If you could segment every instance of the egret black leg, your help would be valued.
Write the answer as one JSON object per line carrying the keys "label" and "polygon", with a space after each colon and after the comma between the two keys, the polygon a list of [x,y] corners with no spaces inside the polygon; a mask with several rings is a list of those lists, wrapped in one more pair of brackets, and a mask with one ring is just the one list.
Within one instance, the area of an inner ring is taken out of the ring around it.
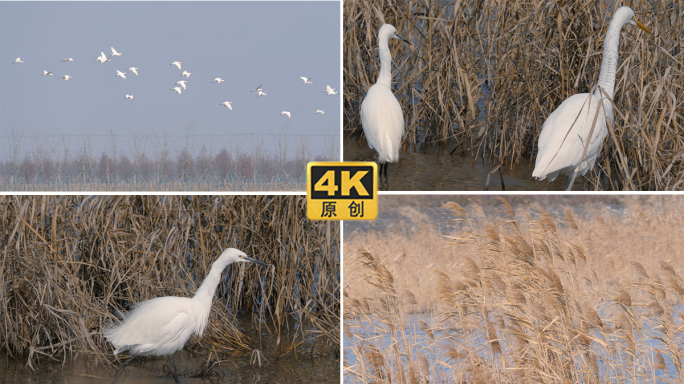
{"label": "egret black leg", "polygon": [[170,355],[171,367],[171,371],[173,376],[176,383],[180,383],[179,379],[176,373],[176,368],[175,366],[173,354]]}
{"label": "egret black leg", "polygon": [[385,176],[386,178],[387,174],[388,162],[383,162],[385,163],[381,163],[380,168],[380,173],[379,171],[380,176]]}
{"label": "egret black leg", "polygon": [[136,357],[137,357],[137,353],[136,355],[134,355],[125,361],[121,367],[118,371],[111,384],[115,384],[121,374],[124,370],[127,365]]}
{"label": "egret black leg", "polygon": [[[566,174],[565,187],[565,191],[571,191],[572,185],[570,184],[571,180],[571,177],[567,175]],[[574,180],[574,176],[572,179]]]}

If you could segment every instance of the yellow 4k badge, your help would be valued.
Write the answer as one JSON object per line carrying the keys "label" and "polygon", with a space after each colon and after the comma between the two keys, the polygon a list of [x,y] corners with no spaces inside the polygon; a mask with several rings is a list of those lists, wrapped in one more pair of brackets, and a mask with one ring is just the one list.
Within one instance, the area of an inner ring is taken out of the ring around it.
{"label": "yellow 4k badge", "polygon": [[377,164],[373,162],[309,162],[307,169],[307,214],[309,219],[314,220],[374,220],[377,215]]}

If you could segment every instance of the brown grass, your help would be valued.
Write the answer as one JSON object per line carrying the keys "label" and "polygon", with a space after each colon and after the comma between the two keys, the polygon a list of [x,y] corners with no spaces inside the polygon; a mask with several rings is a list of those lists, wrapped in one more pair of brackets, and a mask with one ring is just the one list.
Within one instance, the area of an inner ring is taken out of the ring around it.
{"label": "brown grass", "polygon": [[0,347],[14,357],[23,357],[33,369],[42,357],[65,360],[80,353],[94,354],[103,359],[113,350],[102,336],[102,329],[137,302],[160,296],[191,296],[224,248],[235,247],[260,260],[275,265],[275,269],[241,266],[228,267],[216,294],[207,329],[201,339],[192,338],[187,347],[203,350],[211,348],[219,353],[250,353],[254,344],[232,325],[237,312],[251,313],[256,323],[275,335],[295,329],[291,345],[279,345],[278,354],[337,355],[339,348],[339,224],[332,222],[312,222],[306,218],[304,197],[296,196],[0,196],[0,259]]}
{"label": "brown grass", "polygon": [[[684,198],[678,196],[620,197],[620,213],[611,212],[606,205],[595,202],[563,208],[563,196],[558,196],[553,204],[518,207],[500,201],[497,213],[487,206],[474,205],[444,207],[455,219],[447,236],[441,236],[433,218],[417,218],[411,222],[412,213],[397,206],[390,214],[404,213],[390,228],[345,236],[345,379],[350,382],[462,382],[559,383],[582,382],[681,382],[684,378],[684,296],[680,290],[684,281],[684,241],[681,236],[681,218],[684,211]],[[363,353],[371,347],[381,351],[381,358],[374,356],[374,366]],[[417,304],[404,299],[403,291],[410,291]]]}
{"label": "brown grass", "polygon": [[[414,45],[391,44],[395,86],[394,92],[403,107],[406,123],[404,150],[414,150],[425,144],[455,145],[455,149],[474,158],[489,158],[493,164],[503,164],[512,169],[524,158],[535,158],[537,140],[546,117],[570,95],[588,91],[597,83],[605,34],[613,12],[621,3],[608,7],[603,1],[535,2],[506,1],[502,2],[467,1],[444,2],[351,0],[344,2],[344,130],[349,135],[361,135],[359,108],[367,90],[376,81],[379,65],[376,57],[378,28],[384,23],[390,23]],[[622,31],[619,69],[616,78],[614,130],[605,141],[603,152],[589,178],[591,189],[620,190],[681,190],[684,186],[684,29],[682,3],[637,1],[630,4],[637,16],[654,33],[652,37],[634,27],[626,26]]]}

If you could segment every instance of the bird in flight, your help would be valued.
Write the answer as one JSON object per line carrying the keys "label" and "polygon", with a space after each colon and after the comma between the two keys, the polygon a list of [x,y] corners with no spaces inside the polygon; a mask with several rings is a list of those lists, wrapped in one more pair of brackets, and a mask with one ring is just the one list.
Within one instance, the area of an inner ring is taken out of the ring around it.
{"label": "bird in flight", "polygon": [[289,118],[291,118],[291,112],[287,111],[282,111],[280,115],[285,115]]}
{"label": "bird in flight", "polygon": [[112,47],[111,46],[112,56],[120,56],[123,54],[120,52],[118,52]]}
{"label": "bird in flight", "polygon": [[64,76],[59,77],[64,79],[63,81],[65,82],[69,80],[72,76],[68,75],[64,75]]}
{"label": "bird in flight", "polygon": [[133,95],[126,94],[125,99],[129,99],[133,100]]}
{"label": "bird in flight", "polygon": [[333,95],[339,93],[334,91],[337,88],[332,88],[328,85],[326,85],[326,91],[327,95]]}
{"label": "bird in flight", "polygon": [[182,86],[184,88],[182,89],[187,89],[186,87],[186,83],[190,81],[186,80],[184,81],[179,81],[175,83],[178,84]]}
{"label": "bird in flight", "polygon": [[137,76],[138,76],[137,69],[140,69],[135,67],[130,67],[128,70],[132,72]]}
{"label": "bird in flight", "polygon": [[220,104],[220,105],[224,105],[225,106],[229,109],[232,110],[231,102],[232,104],[232,102],[227,101],[225,102]]}
{"label": "bird in flight", "polygon": [[117,74],[114,76],[119,76],[123,78],[124,79],[126,79],[125,74],[128,72],[121,72],[118,70],[116,70]]}
{"label": "bird in flight", "polygon": [[313,84],[313,81],[312,83],[311,78],[303,77],[299,77],[305,82],[302,84]]}
{"label": "bird in flight", "polygon": [[181,70],[181,66],[182,62],[176,61],[172,63],[171,64],[171,65],[175,65],[179,70]]}
{"label": "bird in flight", "polygon": [[325,114],[324,110],[316,110],[316,114],[320,114],[319,113],[323,115]]}
{"label": "bird in flight", "polygon": [[20,64],[25,62],[23,61],[21,61],[19,56],[14,62],[11,63],[14,64]]}

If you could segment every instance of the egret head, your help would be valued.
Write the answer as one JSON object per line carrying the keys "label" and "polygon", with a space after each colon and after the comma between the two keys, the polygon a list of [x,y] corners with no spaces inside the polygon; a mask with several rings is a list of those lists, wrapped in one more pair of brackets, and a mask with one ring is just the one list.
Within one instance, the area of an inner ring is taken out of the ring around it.
{"label": "egret head", "polygon": [[379,40],[386,39],[397,39],[402,41],[410,45],[412,44],[402,36],[398,34],[396,28],[389,24],[385,24],[381,26],[381,27],[378,33]]}
{"label": "egret head", "polygon": [[258,264],[266,266],[270,266],[272,265],[257,260],[252,258],[248,256],[243,252],[237,249],[233,248],[229,248],[224,251],[216,262],[222,261],[226,265],[230,264],[234,262],[249,262]]}
{"label": "egret head", "polygon": [[622,6],[615,12],[614,19],[623,19],[623,24],[627,24],[636,26],[641,29],[650,34],[652,34],[648,28],[646,27],[636,19],[634,12],[630,7],[626,6]]}

